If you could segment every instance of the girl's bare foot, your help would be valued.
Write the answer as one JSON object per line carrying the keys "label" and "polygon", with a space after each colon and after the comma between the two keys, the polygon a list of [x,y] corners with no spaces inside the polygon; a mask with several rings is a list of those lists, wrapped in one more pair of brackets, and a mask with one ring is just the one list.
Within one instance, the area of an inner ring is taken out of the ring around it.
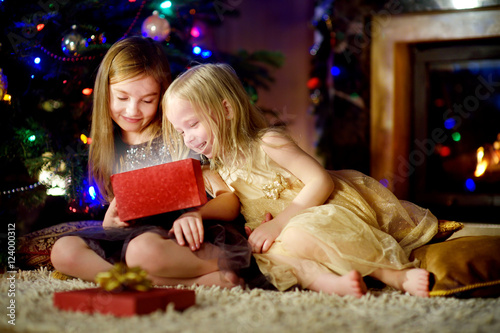
{"label": "girl's bare foot", "polygon": [[412,295],[426,298],[429,297],[429,291],[430,281],[429,283],[430,274],[427,270],[419,268],[414,268],[399,270],[380,268],[369,275],[394,288],[408,293]]}
{"label": "girl's bare foot", "polygon": [[428,298],[429,296],[429,280],[430,274],[426,269],[415,268],[401,271],[404,275],[404,279],[401,284],[402,290],[411,294],[411,295]]}
{"label": "girl's bare foot", "polygon": [[308,286],[308,289],[316,291],[321,291],[325,292],[329,294],[336,294],[342,296],[350,295],[354,296],[358,298],[362,297],[367,291],[366,285],[360,273],[354,270],[342,276],[339,276],[332,273],[320,274],[312,284]]}
{"label": "girl's bare foot", "polygon": [[231,271],[223,271],[221,272],[222,276],[222,279],[228,281],[229,283],[228,289],[229,288],[235,287],[239,286],[243,288],[245,288],[245,283],[244,279],[238,276],[235,272]]}

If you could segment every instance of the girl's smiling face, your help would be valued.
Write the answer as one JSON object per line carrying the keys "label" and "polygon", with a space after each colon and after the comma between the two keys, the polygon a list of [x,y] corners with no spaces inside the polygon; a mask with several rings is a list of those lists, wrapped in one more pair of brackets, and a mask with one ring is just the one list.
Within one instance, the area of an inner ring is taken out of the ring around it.
{"label": "girl's smiling face", "polygon": [[160,97],[160,86],[156,80],[150,76],[145,76],[138,78],[134,78],[117,83],[110,84],[110,116],[121,129],[122,135],[122,139],[129,144],[137,144],[145,141],[142,137],[143,131],[151,122],[155,118],[158,108]]}
{"label": "girl's smiling face", "polygon": [[196,152],[204,155],[208,158],[212,158],[213,136],[206,129],[201,120],[196,114],[190,102],[179,98],[175,96],[171,96],[168,101],[168,111],[166,115],[168,120],[173,126],[178,133],[182,136],[185,144],[188,148]]}

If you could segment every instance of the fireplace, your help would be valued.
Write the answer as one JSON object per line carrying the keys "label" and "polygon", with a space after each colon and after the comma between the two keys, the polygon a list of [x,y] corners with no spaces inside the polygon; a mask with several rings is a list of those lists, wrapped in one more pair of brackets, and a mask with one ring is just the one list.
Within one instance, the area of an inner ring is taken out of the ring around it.
{"label": "fireplace", "polygon": [[500,141],[500,72],[500,8],[487,9],[374,16],[372,24],[375,28],[371,45],[371,175],[389,187],[399,198],[410,200],[429,208],[440,218],[474,222],[500,223],[500,177],[497,163]]}
{"label": "fireplace", "polygon": [[410,199],[422,205],[429,207],[436,213],[455,219],[477,219],[476,210],[481,210],[481,215],[494,214],[500,207],[500,38],[451,41],[436,43],[418,43],[411,46],[412,62],[413,121],[409,161],[414,166],[414,171],[410,176]]}

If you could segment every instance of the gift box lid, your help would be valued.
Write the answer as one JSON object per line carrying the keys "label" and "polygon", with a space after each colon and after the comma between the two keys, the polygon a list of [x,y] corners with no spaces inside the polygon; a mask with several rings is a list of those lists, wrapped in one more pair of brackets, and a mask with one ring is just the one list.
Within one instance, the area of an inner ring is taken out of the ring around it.
{"label": "gift box lid", "polygon": [[118,215],[122,221],[128,221],[140,218],[169,212],[204,205],[207,201],[200,161],[190,158],[182,160],[111,175],[111,181],[117,205]]}

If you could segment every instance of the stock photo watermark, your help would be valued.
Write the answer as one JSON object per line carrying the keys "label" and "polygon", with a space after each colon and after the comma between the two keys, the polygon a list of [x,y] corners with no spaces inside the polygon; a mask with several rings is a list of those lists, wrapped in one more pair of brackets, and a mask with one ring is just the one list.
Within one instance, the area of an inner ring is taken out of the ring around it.
{"label": "stock photo watermark", "polygon": [[[397,169],[397,173],[384,177],[385,181],[390,181],[394,185],[405,181],[407,177],[411,176],[419,166],[423,165],[425,159],[434,153],[436,145],[445,141],[449,138],[444,129],[440,128],[434,128],[430,133],[430,138],[426,138],[422,140],[415,139],[413,142],[416,148],[411,151],[407,159],[400,155],[397,158],[398,165]],[[470,117],[472,113],[476,112],[479,108],[481,102],[489,98],[493,92],[500,87],[500,82],[494,81],[491,73],[487,78],[481,75],[477,77],[478,83],[474,90],[474,94],[466,96],[461,103],[455,103],[452,108],[447,109],[443,114],[443,121],[453,119],[456,125],[454,126],[460,126],[464,120]]]}
{"label": "stock photo watermark", "polygon": [[19,47],[21,44],[25,44],[29,45],[31,40],[40,32],[37,28],[38,25],[47,23],[47,17],[55,15],[59,10],[61,6],[67,4],[70,0],[41,0],[37,2],[37,4],[41,10],[28,17],[25,16],[21,18],[23,28],[21,29],[20,34],[11,31],[6,35],[13,48],[15,53],[19,53]]}
{"label": "stock photo watermark", "polygon": [[8,223],[7,228],[7,270],[5,274],[8,285],[7,296],[9,301],[6,310],[7,322],[11,325],[15,325],[16,317],[16,236],[15,223]]}

